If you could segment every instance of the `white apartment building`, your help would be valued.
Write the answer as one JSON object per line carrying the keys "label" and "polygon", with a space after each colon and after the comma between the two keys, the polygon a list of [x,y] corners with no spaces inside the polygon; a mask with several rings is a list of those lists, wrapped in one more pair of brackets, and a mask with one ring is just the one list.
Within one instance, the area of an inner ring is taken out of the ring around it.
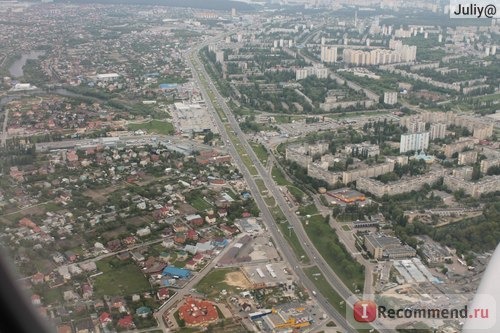
{"label": "white apartment building", "polygon": [[323,79],[328,77],[328,69],[324,67],[306,67],[302,68],[299,68],[295,70],[296,78],[294,79],[299,80],[304,79],[311,75],[315,75],[318,78]]}
{"label": "white apartment building", "polygon": [[389,105],[393,105],[397,103],[397,92],[384,92],[384,103]]}
{"label": "white apartment building", "polygon": [[400,146],[400,153],[404,153],[410,151],[416,151],[420,150],[427,149],[429,145],[429,132],[422,132],[418,133],[403,134],[401,135]]}
{"label": "white apartment building", "polygon": [[337,48],[335,47],[322,45],[321,48],[321,61],[325,63],[333,63],[337,61]]}

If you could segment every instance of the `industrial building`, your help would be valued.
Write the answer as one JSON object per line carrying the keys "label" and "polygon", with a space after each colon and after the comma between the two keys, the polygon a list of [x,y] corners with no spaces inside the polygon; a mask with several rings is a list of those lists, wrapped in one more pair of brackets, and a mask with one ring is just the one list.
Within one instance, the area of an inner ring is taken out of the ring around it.
{"label": "industrial building", "polygon": [[405,244],[402,244],[398,238],[385,235],[386,234],[370,234],[365,236],[364,244],[368,252],[372,255],[374,259],[397,259],[414,257],[416,254],[416,250],[413,248]]}
{"label": "industrial building", "polygon": [[355,190],[353,190],[349,188],[343,188],[339,189],[327,192],[327,195],[332,197],[344,203],[348,203],[349,204],[357,202],[363,202],[367,199],[366,198],[364,194]]}

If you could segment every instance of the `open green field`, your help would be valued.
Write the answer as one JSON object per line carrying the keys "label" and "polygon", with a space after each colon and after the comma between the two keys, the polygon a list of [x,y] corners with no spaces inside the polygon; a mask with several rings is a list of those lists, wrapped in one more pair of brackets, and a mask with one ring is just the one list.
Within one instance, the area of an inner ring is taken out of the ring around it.
{"label": "open green field", "polygon": [[[345,303],[342,303],[343,299],[331,286],[320,272],[317,266],[306,268],[304,270],[306,274],[316,286],[318,289],[318,293],[325,297],[328,301],[341,315],[345,317]],[[309,296],[313,297],[312,295]]]}
{"label": "open green field", "polygon": [[259,179],[255,179],[256,184],[258,188],[261,193],[261,194],[265,195],[268,191],[268,190],[262,179],[258,178]]}
{"label": "open green field", "polygon": [[202,197],[200,196],[196,196],[196,197],[189,201],[189,204],[199,211],[205,211],[205,210],[213,208],[213,206]]}
{"label": "open green field", "polygon": [[116,295],[120,295],[122,296],[145,291],[149,291],[151,287],[147,279],[136,265],[131,261],[121,261],[117,258],[111,257],[96,262],[98,270],[104,273],[95,277],[94,284],[94,290],[96,295],[100,297],[106,295],[112,296]]}
{"label": "open green field", "polygon": [[277,185],[283,186],[288,185],[292,185],[292,183],[287,180],[280,169],[278,167],[274,166],[273,165],[272,172],[272,178],[273,178]]}
{"label": "open green field", "polygon": [[309,259],[302,246],[293,229],[291,231],[288,227],[290,226],[279,205],[274,207],[270,209],[274,219],[275,220],[283,235],[292,248],[297,258],[301,259],[303,263],[308,263]]}
{"label": "open green field", "polygon": [[230,137],[230,140],[240,156],[243,162],[249,171],[252,176],[258,175],[258,174],[257,170],[253,164],[245,149],[241,144],[241,142],[232,129],[229,124],[226,124],[225,127],[229,137]]}
{"label": "open green field", "polygon": [[219,296],[219,293],[224,289],[229,292],[236,292],[236,288],[227,284],[228,283],[224,282],[226,274],[239,271],[239,268],[223,268],[221,269],[215,269],[211,271],[197,284],[195,288],[198,292],[206,295],[206,297],[215,297]]}
{"label": "open green field", "polygon": [[274,115],[274,116],[276,123],[280,124],[285,123],[291,123],[292,121],[296,121],[306,118],[303,116],[298,116],[280,115]]}
{"label": "open green field", "polygon": [[473,97],[473,99],[482,101],[483,102],[488,102],[493,101],[500,100],[500,93],[496,93],[498,94],[492,94],[481,96]]}
{"label": "open green field", "polygon": [[304,206],[301,206],[298,210],[301,216],[312,215],[317,214],[318,212],[318,210],[314,203]]}
{"label": "open green field", "polygon": [[389,114],[389,112],[384,110],[379,110],[381,111],[353,111],[338,113],[330,114],[328,114],[325,116],[333,119],[346,118],[351,118],[367,116],[377,116]]}
{"label": "open green field", "polygon": [[274,197],[270,196],[265,196],[267,197],[263,197],[263,198],[266,203],[266,205],[270,207],[274,207],[276,205],[276,201],[275,201]]}
{"label": "open green field", "polygon": [[138,130],[142,130],[147,132],[148,133],[153,133],[165,135],[170,135],[174,133],[174,128],[171,122],[156,120],[152,120],[150,121],[145,123],[129,124],[127,125],[129,130],[135,131]]}
{"label": "open green field", "polygon": [[262,144],[253,142],[250,144],[255,153],[262,164],[265,165],[266,162],[267,164],[268,156],[269,158],[268,153],[266,149]]}
{"label": "open green field", "polygon": [[348,252],[340,242],[334,230],[325,222],[325,218],[320,215],[310,217],[308,225],[303,225],[311,241],[327,262],[336,273],[346,286],[354,292],[357,289],[362,289],[364,285],[364,267],[353,259]]}
{"label": "open green field", "polygon": [[291,195],[295,197],[298,202],[301,202],[303,199],[305,195],[305,194],[303,191],[296,187],[292,185],[287,186],[287,187]]}

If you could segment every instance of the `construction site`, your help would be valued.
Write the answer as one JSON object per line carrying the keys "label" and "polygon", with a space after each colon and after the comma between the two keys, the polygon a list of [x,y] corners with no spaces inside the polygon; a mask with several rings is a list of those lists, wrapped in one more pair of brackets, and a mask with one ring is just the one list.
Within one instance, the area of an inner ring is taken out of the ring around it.
{"label": "construction site", "polygon": [[260,311],[254,312],[249,314],[249,318],[257,325],[262,332],[290,332],[299,330],[308,327],[313,323],[313,319],[308,312],[306,308],[296,304],[291,306],[283,306],[278,309],[274,308],[270,309],[261,309]]}

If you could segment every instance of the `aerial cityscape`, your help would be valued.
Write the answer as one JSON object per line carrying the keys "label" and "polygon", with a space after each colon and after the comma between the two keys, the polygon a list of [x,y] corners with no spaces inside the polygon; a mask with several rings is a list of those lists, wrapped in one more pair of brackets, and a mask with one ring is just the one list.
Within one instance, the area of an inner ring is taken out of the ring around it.
{"label": "aerial cityscape", "polygon": [[459,17],[449,0],[266,0],[258,1],[138,0],[0,1],[0,246],[15,272],[16,283],[35,314],[57,333],[124,332],[300,332],[323,333],[368,332],[462,332],[466,320],[494,318],[499,310],[471,306],[500,238],[500,52],[500,16]]}

